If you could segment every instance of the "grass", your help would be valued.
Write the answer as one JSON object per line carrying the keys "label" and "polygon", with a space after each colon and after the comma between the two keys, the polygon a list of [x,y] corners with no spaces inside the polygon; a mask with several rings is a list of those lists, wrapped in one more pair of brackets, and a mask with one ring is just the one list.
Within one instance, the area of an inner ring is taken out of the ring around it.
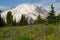
{"label": "grass", "polygon": [[20,26],[10,27],[6,27],[0,28],[0,40],[60,40],[60,25],[58,24],[59,25],[53,24],[54,25],[50,24],[51,25],[38,24],[39,25],[34,25],[22,26],[18,27]]}

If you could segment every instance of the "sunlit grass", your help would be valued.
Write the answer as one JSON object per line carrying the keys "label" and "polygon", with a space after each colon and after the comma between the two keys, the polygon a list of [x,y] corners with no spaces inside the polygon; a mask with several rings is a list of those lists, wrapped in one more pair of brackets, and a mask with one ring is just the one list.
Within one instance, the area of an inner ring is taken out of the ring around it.
{"label": "sunlit grass", "polygon": [[40,24],[38,25],[34,25],[24,26],[20,26],[10,27],[6,27],[0,28],[0,40],[7,39],[9,38],[13,40],[45,40],[43,39],[50,40],[60,40],[59,36],[60,38],[60,29],[59,25],[46,25]]}

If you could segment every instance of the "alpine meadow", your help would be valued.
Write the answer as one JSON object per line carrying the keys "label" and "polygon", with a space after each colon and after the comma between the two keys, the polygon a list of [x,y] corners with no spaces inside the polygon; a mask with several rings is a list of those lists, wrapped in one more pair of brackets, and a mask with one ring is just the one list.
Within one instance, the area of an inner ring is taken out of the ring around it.
{"label": "alpine meadow", "polygon": [[60,3],[60,0],[12,0],[14,1],[10,0],[4,0],[6,1],[2,0],[0,2],[0,40],[60,40],[60,5],[59,7]]}

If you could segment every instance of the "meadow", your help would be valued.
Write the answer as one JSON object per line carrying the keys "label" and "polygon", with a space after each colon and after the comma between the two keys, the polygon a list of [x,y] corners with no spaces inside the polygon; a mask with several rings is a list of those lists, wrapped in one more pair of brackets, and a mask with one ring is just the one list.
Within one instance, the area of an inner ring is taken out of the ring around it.
{"label": "meadow", "polygon": [[39,25],[34,25],[22,26],[17,26],[5,27],[0,28],[0,40],[60,40],[60,25],[58,24],[51,24],[47,25],[43,24],[37,24]]}

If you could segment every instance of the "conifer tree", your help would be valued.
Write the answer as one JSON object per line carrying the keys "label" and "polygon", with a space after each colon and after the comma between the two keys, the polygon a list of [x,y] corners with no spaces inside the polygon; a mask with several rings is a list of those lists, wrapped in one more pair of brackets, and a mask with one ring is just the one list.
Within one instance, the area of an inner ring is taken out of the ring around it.
{"label": "conifer tree", "polygon": [[0,27],[3,27],[5,24],[4,20],[1,18],[1,14],[0,17]]}
{"label": "conifer tree", "polygon": [[20,26],[28,25],[27,17],[26,19],[24,14],[23,16],[22,14],[21,19],[19,23]]}
{"label": "conifer tree", "polygon": [[35,20],[35,24],[39,24],[43,23],[42,19],[40,15],[38,15],[37,18],[37,20]]}
{"label": "conifer tree", "polygon": [[16,26],[17,24],[15,19],[13,22],[13,26]]}
{"label": "conifer tree", "polygon": [[60,14],[56,17],[58,22],[60,22]]}
{"label": "conifer tree", "polygon": [[9,11],[6,16],[7,25],[12,25],[13,23],[13,16],[11,11]]}
{"label": "conifer tree", "polygon": [[34,20],[31,18],[29,21],[31,26],[32,25],[34,24]]}
{"label": "conifer tree", "polygon": [[54,23],[56,22],[56,18],[54,8],[52,3],[51,8],[51,10],[48,14],[47,19],[48,23],[51,23],[49,24]]}

